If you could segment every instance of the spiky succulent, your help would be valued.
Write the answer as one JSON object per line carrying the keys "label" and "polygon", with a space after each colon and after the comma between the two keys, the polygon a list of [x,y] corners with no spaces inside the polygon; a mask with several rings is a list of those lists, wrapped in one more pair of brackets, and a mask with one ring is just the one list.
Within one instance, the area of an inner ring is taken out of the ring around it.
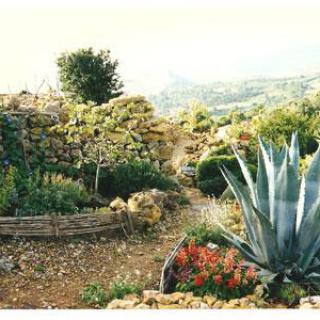
{"label": "spiky succulent", "polygon": [[290,149],[286,144],[278,151],[273,144],[268,145],[259,137],[258,170],[255,184],[244,161],[238,152],[234,149],[248,188],[238,181],[226,167],[222,168],[222,172],[229,185],[241,206],[247,233],[248,242],[229,232],[225,236],[233,245],[237,247],[247,260],[256,264],[268,281],[274,280],[286,282],[297,282],[320,283],[320,147],[316,153],[305,176],[299,177],[299,159],[300,155],[297,134],[293,134]]}

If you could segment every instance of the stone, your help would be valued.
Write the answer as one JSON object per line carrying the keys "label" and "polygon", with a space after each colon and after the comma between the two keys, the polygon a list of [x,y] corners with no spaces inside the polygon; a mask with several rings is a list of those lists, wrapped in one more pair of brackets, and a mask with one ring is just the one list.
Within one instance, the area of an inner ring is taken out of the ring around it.
{"label": "stone", "polygon": [[134,141],[138,142],[142,142],[143,140],[141,135],[137,133],[133,132],[131,132],[131,135]]}
{"label": "stone", "polygon": [[179,301],[184,299],[185,298],[185,294],[181,292],[173,292],[175,293],[171,293],[170,296],[170,300],[174,303],[178,303]]}
{"label": "stone", "polygon": [[156,301],[161,304],[166,305],[172,304],[172,302],[171,295],[169,294],[161,294],[161,293],[156,296]]}
{"label": "stone", "polygon": [[121,132],[109,132],[105,135],[108,137],[106,138],[110,140],[114,143],[118,143],[122,141],[124,137],[124,134]]}
{"label": "stone", "polygon": [[107,309],[130,309],[134,308],[137,303],[133,301],[128,300],[124,300],[116,299],[112,301],[107,305]]}
{"label": "stone", "polygon": [[174,175],[176,174],[176,170],[174,168],[173,164],[171,160],[168,160],[164,162],[161,166],[161,170],[165,175],[169,176]]}
{"label": "stone", "polygon": [[172,142],[170,142],[165,145],[160,147],[159,150],[159,156],[160,160],[170,160],[172,157],[174,149],[174,146]]}
{"label": "stone", "polygon": [[176,177],[178,181],[182,186],[189,187],[193,187],[194,183],[193,179],[190,177],[184,176],[186,175],[179,174],[177,175],[176,176]]}
{"label": "stone", "polygon": [[212,306],[217,302],[217,298],[213,296],[204,296],[203,300],[211,307]]}
{"label": "stone", "polygon": [[135,309],[148,309],[152,308],[148,305],[143,303],[141,303],[137,305],[136,304]]}
{"label": "stone", "polygon": [[44,107],[43,110],[45,112],[49,112],[60,113],[62,111],[61,106],[61,105],[60,101],[52,101],[48,102]]}
{"label": "stone", "polygon": [[208,247],[206,248],[210,251],[214,251],[220,248],[219,247],[217,244],[216,244],[209,242],[206,247]]}
{"label": "stone", "polygon": [[109,207],[110,207],[112,211],[121,212],[127,212],[128,207],[126,202],[121,198],[120,197],[116,197],[110,204]]}
{"label": "stone", "polygon": [[310,297],[305,297],[300,299],[300,304],[308,303],[315,304],[320,303],[320,296],[308,296]]}
{"label": "stone", "polygon": [[155,290],[144,290],[142,294],[143,302],[143,303],[151,305],[149,304],[151,304],[156,301],[156,297],[159,293],[159,291]]}
{"label": "stone", "polygon": [[15,266],[13,262],[9,259],[5,257],[1,257],[0,260],[0,273],[1,271],[6,272],[11,272],[14,268]]}
{"label": "stone", "polygon": [[136,294],[128,294],[124,296],[123,299],[123,300],[132,301],[136,303],[137,304],[139,304],[141,301],[140,297]]}
{"label": "stone", "polygon": [[215,308],[220,309],[224,306],[225,302],[221,300],[218,300],[218,301],[214,303],[213,308]]}
{"label": "stone", "polygon": [[158,305],[158,309],[182,309],[186,308],[186,306],[181,304],[163,304],[159,303]]}

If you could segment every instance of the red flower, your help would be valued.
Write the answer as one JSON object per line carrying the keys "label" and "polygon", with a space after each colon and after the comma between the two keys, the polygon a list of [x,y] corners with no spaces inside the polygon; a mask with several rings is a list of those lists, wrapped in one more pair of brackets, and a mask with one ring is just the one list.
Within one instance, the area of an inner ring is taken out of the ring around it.
{"label": "red flower", "polygon": [[227,287],[231,289],[235,287],[236,286],[236,282],[234,278],[232,278],[228,280],[227,283]]}
{"label": "red flower", "polygon": [[217,285],[221,285],[222,283],[222,276],[220,275],[218,275],[214,277],[215,284]]}
{"label": "red flower", "polygon": [[195,286],[202,286],[204,283],[203,279],[200,275],[196,275],[194,278],[194,282]]}

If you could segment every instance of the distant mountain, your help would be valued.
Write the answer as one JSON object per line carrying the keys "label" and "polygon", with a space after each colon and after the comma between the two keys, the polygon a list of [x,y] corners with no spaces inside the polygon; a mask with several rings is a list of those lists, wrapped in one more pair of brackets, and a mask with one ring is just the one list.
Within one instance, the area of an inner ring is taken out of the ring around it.
{"label": "distant mountain", "polygon": [[302,98],[320,91],[320,73],[317,74],[283,78],[259,78],[239,81],[221,82],[214,82],[207,84],[195,84],[188,80],[177,76],[172,76],[173,81],[163,90],[158,94],[151,95],[147,98],[156,106],[158,113],[167,115],[170,114],[176,114],[177,109],[186,109],[189,103],[193,100],[199,101],[207,105],[212,114],[219,115],[225,114],[234,108],[246,110],[258,105],[272,106],[284,103],[296,99]]}

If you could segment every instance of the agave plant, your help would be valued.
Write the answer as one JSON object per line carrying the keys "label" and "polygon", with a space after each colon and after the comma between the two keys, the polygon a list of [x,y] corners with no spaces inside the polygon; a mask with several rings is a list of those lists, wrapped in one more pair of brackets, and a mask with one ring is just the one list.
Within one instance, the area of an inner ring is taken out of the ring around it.
{"label": "agave plant", "polygon": [[235,235],[226,231],[225,237],[235,246],[239,249],[246,259],[252,263],[256,264],[267,281],[276,280],[280,282],[320,283],[320,147],[317,151],[305,176],[299,177],[299,147],[297,134],[293,134],[290,149],[286,144],[278,151],[273,144],[268,145],[259,137],[258,170],[255,184],[243,159],[234,148],[235,153],[247,184],[247,188],[235,178],[229,170],[225,167],[221,169],[224,176],[241,206],[248,239],[247,242]]}

